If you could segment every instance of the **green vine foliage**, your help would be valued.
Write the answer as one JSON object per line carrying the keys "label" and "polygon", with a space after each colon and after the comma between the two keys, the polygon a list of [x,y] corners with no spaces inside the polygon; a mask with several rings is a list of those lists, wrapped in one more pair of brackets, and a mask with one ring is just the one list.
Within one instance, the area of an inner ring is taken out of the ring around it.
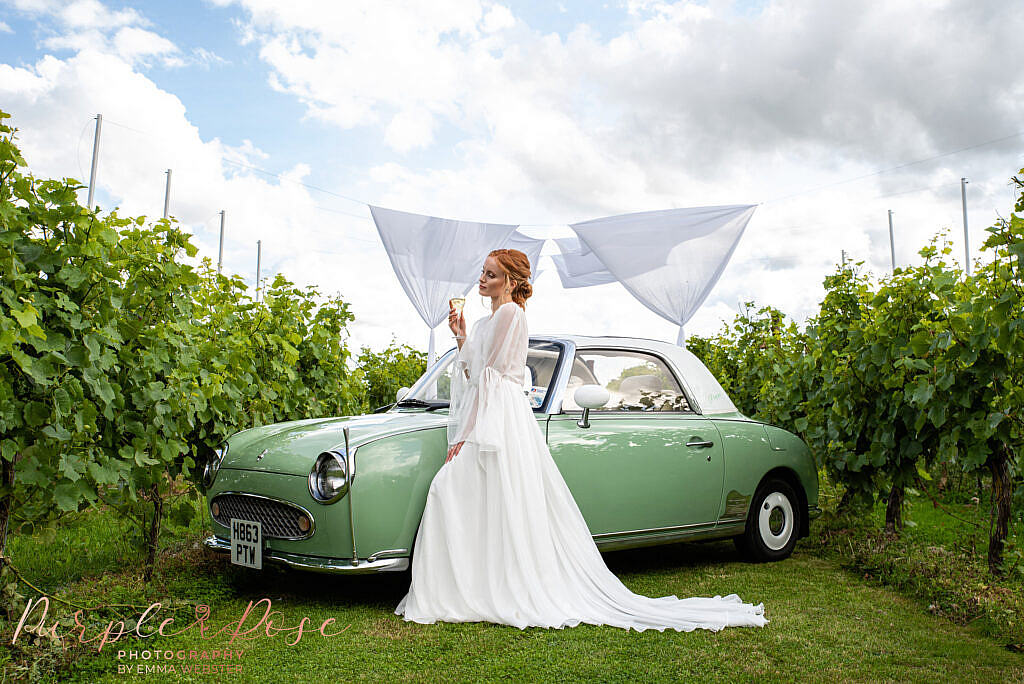
{"label": "green vine foliage", "polygon": [[[764,306],[751,313],[754,302],[746,302],[744,310],[735,317],[732,324],[724,324],[722,333],[708,339],[695,335],[687,337],[686,346],[709,367],[739,410],[746,415],[770,422],[797,431],[796,422],[802,414],[800,408],[805,393],[800,374],[794,372],[794,367],[800,363],[806,346],[806,336],[800,332],[794,322],[784,323],[784,313],[770,306]],[[782,377],[786,377],[791,384],[779,382]]]}
{"label": "green vine foliage", "polygon": [[376,352],[366,346],[361,349],[358,359],[358,365],[363,374],[364,396],[363,412],[371,412],[378,408],[395,403],[398,388],[411,386],[426,370],[426,354],[405,344],[399,345],[393,339],[391,344],[380,352]]}
{"label": "green vine foliage", "polygon": [[346,327],[354,318],[343,299],[320,297],[315,287],[300,289],[279,274],[261,302],[252,301],[241,278],[217,274],[207,257],[194,267],[185,261],[198,253],[189,236],[172,222],[99,215],[77,204],[77,181],[38,180],[22,171],[26,164],[14,142],[14,128],[0,124],[0,396],[0,499],[5,505],[4,522],[51,534],[62,515],[103,503],[135,524],[136,537],[148,552],[147,579],[151,571],[161,528],[167,519],[186,524],[194,509],[184,497],[199,498],[197,487],[171,489],[179,475],[194,485],[211,452],[231,433],[254,425],[303,418],[358,413],[364,404],[363,369],[350,369]]}
{"label": "green vine foliage", "polygon": [[5,464],[16,464],[14,482],[4,482],[4,495],[14,500],[13,516],[29,523],[53,521],[59,514],[97,503],[101,487],[131,480],[135,463],[128,436],[124,450],[104,448],[114,441],[118,408],[125,403],[121,389],[112,382],[119,369],[117,349],[124,343],[124,334],[140,327],[121,314],[127,307],[124,277],[135,257],[130,240],[122,244],[118,230],[131,222],[112,215],[101,221],[76,203],[77,184],[70,181],[37,180],[18,171],[25,163],[13,142],[13,130],[5,125],[0,127],[0,283],[0,451]]}
{"label": "green vine foliage", "polygon": [[[987,229],[989,236],[982,247],[996,258],[968,275],[946,262],[952,248],[937,236],[919,252],[925,263],[898,269],[875,285],[859,268],[864,262],[842,265],[824,279],[825,296],[803,332],[782,322],[782,314],[769,306],[750,313],[751,302],[721,333],[709,338],[689,337],[686,345],[710,367],[743,413],[788,429],[803,437],[830,478],[845,486],[844,504],[868,504],[887,496],[887,525],[898,530],[903,489],[929,476],[935,465],[990,474],[993,497],[993,528],[989,551],[989,566],[998,573],[1016,485],[1020,482],[1021,408],[1024,404],[1024,340],[1020,259],[1024,251],[1024,191],[1010,217]],[[1024,488],[1017,486],[1017,501],[1024,500]]]}

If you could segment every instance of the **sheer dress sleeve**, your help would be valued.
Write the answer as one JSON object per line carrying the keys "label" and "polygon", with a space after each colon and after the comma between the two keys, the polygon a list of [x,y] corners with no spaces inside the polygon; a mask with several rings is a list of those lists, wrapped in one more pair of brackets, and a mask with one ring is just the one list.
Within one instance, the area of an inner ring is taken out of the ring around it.
{"label": "sheer dress sleeve", "polygon": [[528,402],[522,391],[528,343],[528,335],[525,313],[519,305],[509,301],[495,311],[492,318],[477,321],[454,362],[451,385],[451,399],[448,421],[448,446],[464,441],[474,441],[482,448],[494,449],[503,442],[503,401],[520,399]]}

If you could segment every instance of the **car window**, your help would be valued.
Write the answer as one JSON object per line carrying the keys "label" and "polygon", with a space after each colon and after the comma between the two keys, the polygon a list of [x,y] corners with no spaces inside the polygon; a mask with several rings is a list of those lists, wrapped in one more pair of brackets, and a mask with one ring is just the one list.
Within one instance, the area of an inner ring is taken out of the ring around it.
{"label": "car window", "polygon": [[[553,377],[561,351],[561,346],[552,343],[538,340],[529,343],[523,388],[524,395],[528,396],[532,408],[537,409],[542,405]],[[451,401],[451,373],[455,354],[450,354],[438,361],[433,368],[416,382],[405,398],[429,401]]]}
{"label": "car window", "polygon": [[597,384],[608,390],[610,397],[608,403],[599,411],[692,411],[679,384],[666,364],[657,356],[643,352],[620,350],[578,350],[561,407],[566,411],[581,411],[573,396],[576,389],[585,384]]}

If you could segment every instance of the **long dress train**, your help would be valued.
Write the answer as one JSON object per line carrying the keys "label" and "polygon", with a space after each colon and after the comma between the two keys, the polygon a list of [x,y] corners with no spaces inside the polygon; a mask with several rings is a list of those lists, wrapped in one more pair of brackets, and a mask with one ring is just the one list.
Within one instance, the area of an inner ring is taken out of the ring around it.
{"label": "long dress train", "polygon": [[509,301],[487,318],[476,320],[454,364],[448,427],[449,445],[466,441],[458,454],[438,471],[430,486],[414,546],[411,586],[394,611],[406,620],[422,623],[483,621],[525,627],[565,628],[584,623],[633,629],[718,630],[728,626],[764,626],[764,606],[745,603],[736,595],[679,599],[674,595],[652,598],[632,593],[607,567],[585,521],[551,455],[523,389],[528,340],[525,311]]}

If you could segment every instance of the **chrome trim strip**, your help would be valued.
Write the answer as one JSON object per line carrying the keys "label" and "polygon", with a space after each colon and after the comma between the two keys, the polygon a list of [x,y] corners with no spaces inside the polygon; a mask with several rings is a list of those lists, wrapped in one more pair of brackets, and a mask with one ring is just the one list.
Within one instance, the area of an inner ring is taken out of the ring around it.
{"label": "chrome trim strip", "polygon": [[712,522],[698,523],[657,528],[648,528],[624,531],[616,532],[602,533],[594,536],[595,540],[629,534],[640,534],[663,533],[684,530],[707,527],[714,527],[717,523],[713,521]]}
{"label": "chrome trim strip", "polygon": [[[391,432],[384,434],[374,436],[363,442],[353,449],[353,453],[362,447],[384,439],[391,438],[408,434],[419,431],[443,429],[445,426],[444,422],[439,424],[424,427],[406,428],[396,432]],[[354,468],[354,458],[352,464]]]}
{"label": "chrome trim strip", "polygon": [[[575,355],[575,342],[564,338],[545,335],[529,335],[529,342],[543,342],[556,344],[562,347],[557,366],[547,390],[544,401],[540,407],[534,411],[535,415],[554,414],[560,413],[562,393],[571,371],[572,361]],[[439,357],[431,367],[426,370],[420,379],[429,382],[434,374],[436,368],[446,364],[449,355],[456,355],[459,351],[458,347],[452,347]],[[419,389],[422,383],[418,380],[410,389],[408,395]],[[386,413],[394,412],[395,407],[393,404]]]}
{"label": "chrome trim strip", "polygon": [[[691,412],[651,411],[638,411],[591,410],[589,421],[600,420],[619,420],[623,418],[640,416],[652,420],[678,420],[682,418],[698,418],[705,420],[717,421],[714,415],[708,416]],[[571,420],[576,421],[581,418],[582,411],[575,409],[570,409],[559,415],[552,415],[552,420]]]}
{"label": "chrome trim strip", "polygon": [[545,400],[546,405],[542,410],[550,415],[561,414],[566,385],[570,376],[576,353],[576,345],[574,341],[559,338],[545,337],[541,336],[532,338],[542,341],[561,344],[563,348],[556,370],[552,377]]}
{"label": "chrome trim strip", "polygon": [[297,537],[285,537],[271,536],[270,538],[294,541],[302,540],[310,538],[314,534],[316,527],[316,520],[306,508],[294,502],[269,496],[240,491],[229,490],[219,492],[210,498],[208,502],[208,511],[212,521],[221,524],[216,519],[212,511],[212,504],[217,497],[224,495],[236,495],[264,499],[289,506],[298,509],[304,513],[310,521],[310,530],[305,536]]}
{"label": "chrome trim strip", "polygon": [[408,554],[410,550],[403,548],[399,549],[394,549],[378,551],[368,557],[366,562],[373,562],[379,558],[397,555]]}
{"label": "chrome trim strip", "polygon": [[[282,564],[298,569],[316,572],[344,574],[363,574],[381,572],[399,572],[409,569],[409,558],[403,557],[360,562],[357,566],[348,559],[336,559],[308,556],[268,549],[263,550],[263,560]],[[215,536],[211,536],[203,541],[205,547],[216,552],[229,553],[231,543]]]}
{"label": "chrome trim strip", "polygon": [[354,493],[352,485],[355,474],[355,455],[354,451],[350,449],[350,425],[344,424],[343,429],[345,448],[346,467],[348,480],[348,505],[350,524],[351,541],[353,552],[352,565],[358,566],[359,562],[356,547],[356,537],[354,527],[354,518],[352,506],[352,501]]}
{"label": "chrome trim strip", "polygon": [[721,539],[741,534],[745,528],[745,523],[727,525],[708,523],[702,525],[680,526],[684,529],[668,528],[661,529],[676,530],[643,536],[631,536],[627,535],[616,538],[603,538],[595,541],[600,550],[607,551],[654,546],[676,542],[696,541],[708,539]]}
{"label": "chrome trim strip", "polygon": [[[404,429],[399,432],[394,432],[381,435],[376,435],[363,442],[353,449],[353,452],[358,451],[358,449],[381,440],[398,436],[403,436],[414,432],[426,430],[442,430],[446,427],[444,422],[435,425]],[[546,414],[542,413],[535,413],[534,415],[538,422],[545,421],[550,417]],[[542,432],[544,432],[544,427],[540,425]]]}

